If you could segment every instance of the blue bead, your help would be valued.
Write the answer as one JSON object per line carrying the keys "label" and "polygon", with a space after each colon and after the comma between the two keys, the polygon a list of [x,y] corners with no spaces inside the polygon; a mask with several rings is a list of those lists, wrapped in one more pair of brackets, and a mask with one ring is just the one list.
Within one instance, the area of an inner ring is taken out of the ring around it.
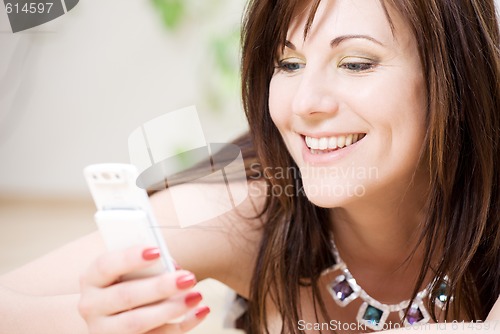
{"label": "blue bead", "polygon": [[366,309],[362,318],[367,321],[368,321],[376,325],[378,325],[382,317],[383,313],[383,311],[373,306],[369,305]]}
{"label": "blue bead", "polygon": [[446,303],[447,299],[448,299],[447,294],[448,287],[446,283],[444,281],[440,286],[438,290],[437,299],[443,303]]}

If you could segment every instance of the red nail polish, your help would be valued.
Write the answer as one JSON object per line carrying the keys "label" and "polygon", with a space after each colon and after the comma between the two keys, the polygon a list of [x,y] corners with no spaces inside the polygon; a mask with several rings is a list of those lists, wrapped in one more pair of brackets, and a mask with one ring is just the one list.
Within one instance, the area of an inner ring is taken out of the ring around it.
{"label": "red nail polish", "polygon": [[194,274],[186,274],[188,275],[184,275],[177,278],[176,283],[177,287],[182,290],[185,289],[187,289],[194,286],[196,282],[196,279]]}
{"label": "red nail polish", "polygon": [[158,248],[147,248],[149,249],[145,249],[142,253],[142,258],[147,261],[149,261],[157,259],[160,257],[160,252]]}
{"label": "red nail polish", "polygon": [[202,299],[202,295],[198,292],[191,292],[193,293],[189,293],[185,298],[185,304],[189,307],[193,307],[197,305]]}
{"label": "red nail polish", "polygon": [[196,318],[201,319],[202,319],[207,316],[210,312],[210,308],[207,306],[203,306],[197,310],[195,314]]}

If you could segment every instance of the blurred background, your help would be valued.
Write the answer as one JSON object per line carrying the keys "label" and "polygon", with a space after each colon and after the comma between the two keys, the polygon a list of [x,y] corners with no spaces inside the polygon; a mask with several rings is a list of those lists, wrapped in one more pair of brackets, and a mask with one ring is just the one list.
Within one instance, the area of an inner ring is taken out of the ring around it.
{"label": "blurred background", "polygon": [[[13,35],[4,8],[0,7],[0,275],[70,241],[95,230],[93,215],[95,210],[82,175],[82,169],[88,164],[106,162],[128,162],[127,137],[134,129],[151,119],[181,107],[196,105],[209,143],[230,141],[246,130],[246,123],[241,109],[239,93],[239,28],[245,0],[83,0],[67,14],[40,26]],[[207,302],[214,310],[203,326],[193,333],[237,333],[221,328],[227,289],[216,281],[205,281],[202,285]]]}
{"label": "blurred background", "polygon": [[[104,162],[129,162],[127,140],[130,133],[145,122],[172,110],[191,105],[197,105],[207,142],[228,142],[246,130],[246,122],[241,108],[239,77],[239,28],[245,0],[82,0],[68,13],[43,25],[13,34],[4,7],[0,7],[0,275],[70,241],[95,230],[93,215],[95,210],[81,172],[86,165]],[[206,301],[214,310],[203,326],[193,333],[236,333],[222,330],[223,307],[229,291],[217,281],[202,282]]]}
{"label": "blurred background", "polygon": [[128,162],[127,137],[135,128],[155,117],[184,106],[197,105],[208,141],[225,141],[244,131],[245,123],[240,105],[239,90],[239,24],[244,5],[244,0],[214,0],[206,1],[184,0],[83,0],[67,14],[43,25],[15,34],[11,33],[5,10],[0,10],[0,79],[0,192],[11,195],[52,196],[82,195],[87,193],[81,174],[82,167],[91,163],[107,161]]}

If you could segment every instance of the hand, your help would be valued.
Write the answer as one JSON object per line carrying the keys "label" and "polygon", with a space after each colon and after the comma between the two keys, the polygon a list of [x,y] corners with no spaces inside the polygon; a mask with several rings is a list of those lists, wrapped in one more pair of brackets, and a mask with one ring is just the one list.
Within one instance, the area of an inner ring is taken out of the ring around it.
{"label": "hand", "polygon": [[[105,333],[109,334],[146,333],[150,334],[169,333],[184,333],[199,324],[210,311],[207,306],[197,306],[202,299],[201,294],[190,290],[196,283],[195,275],[187,271],[179,270],[174,273],[167,273],[155,276],[127,281],[120,281],[121,276],[152,265],[159,259],[159,251],[155,248],[134,247],[121,251],[110,252],[100,256],[81,278],[81,296],[79,304],[79,312],[88,324],[90,333],[95,334]],[[185,316],[183,320],[177,323],[171,322],[180,316]]]}

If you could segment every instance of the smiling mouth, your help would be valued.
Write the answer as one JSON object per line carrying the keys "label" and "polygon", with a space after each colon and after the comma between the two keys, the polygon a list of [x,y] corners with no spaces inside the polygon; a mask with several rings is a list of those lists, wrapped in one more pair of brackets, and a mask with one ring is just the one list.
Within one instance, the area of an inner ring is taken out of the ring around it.
{"label": "smiling mouth", "polygon": [[314,137],[304,136],[307,147],[310,149],[311,154],[323,154],[328,153],[339,150],[352,145],[364,138],[366,135],[366,133],[356,133],[358,134],[353,134],[325,137],[316,138]]}

